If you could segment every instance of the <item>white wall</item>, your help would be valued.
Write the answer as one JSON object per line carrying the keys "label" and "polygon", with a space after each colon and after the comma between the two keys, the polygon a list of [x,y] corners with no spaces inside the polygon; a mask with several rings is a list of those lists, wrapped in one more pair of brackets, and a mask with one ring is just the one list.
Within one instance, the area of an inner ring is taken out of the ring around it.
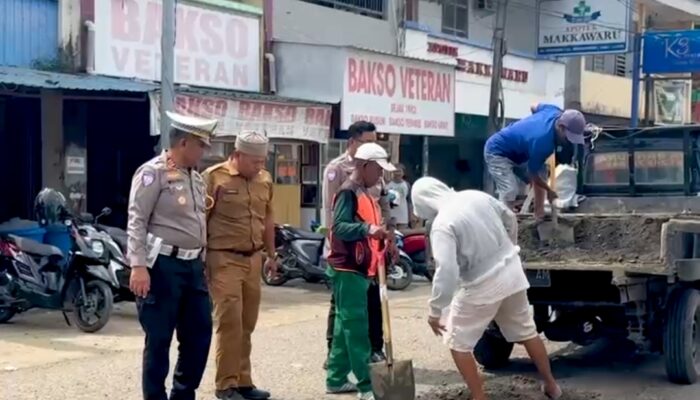
{"label": "white wall", "polygon": [[[537,32],[537,23],[536,0],[519,0],[515,2],[510,2],[507,15],[506,36],[508,50],[521,53],[534,54],[536,50]],[[476,11],[473,6],[473,0],[469,0],[468,36],[467,41],[488,45],[492,42],[493,28],[495,21],[495,14]],[[442,6],[438,3],[425,0],[421,0],[418,9],[418,22],[427,26],[435,33],[441,33],[442,13]]]}
{"label": "white wall", "polygon": [[79,65],[80,57],[80,44],[81,22],[81,9],[80,0],[59,0],[59,46],[69,54],[65,54],[71,58],[73,65]]}
{"label": "white wall", "polygon": [[395,53],[397,45],[395,30],[387,19],[382,20],[322,6],[297,0],[273,0],[273,35],[275,40],[294,42],[333,45],[350,45],[387,52]]}

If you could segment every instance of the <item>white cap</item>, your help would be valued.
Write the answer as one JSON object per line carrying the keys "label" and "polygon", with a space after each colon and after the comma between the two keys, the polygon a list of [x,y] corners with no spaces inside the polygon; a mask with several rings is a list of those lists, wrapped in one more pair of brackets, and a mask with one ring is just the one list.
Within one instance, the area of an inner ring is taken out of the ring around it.
{"label": "white cap", "polygon": [[171,124],[171,127],[194,135],[207,144],[210,144],[210,139],[215,129],[218,124],[218,120],[207,119],[179,114],[174,112],[166,111],[166,114],[170,120]]}
{"label": "white cap", "polygon": [[392,164],[387,161],[388,155],[384,148],[379,145],[375,143],[365,143],[360,146],[357,150],[354,156],[355,159],[377,162],[385,171],[392,172],[396,170],[396,169]]}

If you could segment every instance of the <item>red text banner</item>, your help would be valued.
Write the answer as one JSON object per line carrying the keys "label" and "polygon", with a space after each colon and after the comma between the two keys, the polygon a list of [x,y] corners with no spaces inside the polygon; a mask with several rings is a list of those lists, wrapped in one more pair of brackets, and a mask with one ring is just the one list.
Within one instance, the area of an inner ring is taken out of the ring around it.
{"label": "red text banner", "polygon": [[[216,137],[229,136],[234,136],[245,130],[253,130],[266,133],[269,138],[276,138],[306,140],[321,143],[327,143],[330,134],[331,114],[331,107],[320,105],[303,105],[253,100],[231,99],[194,95],[179,95],[175,98],[175,108],[178,113],[197,117],[215,119],[219,121],[215,134]],[[152,132],[158,135],[159,119],[159,94],[151,94]]]}
{"label": "red text banner", "polygon": [[[258,18],[182,4],[178,4],[176,15],[176,40],[174,65],[175,82],[188,85],[250,91],[260,91],[260,23]],[[162,5],[160,0],[95,0],[95,71],[99,74],[156,81],[160,81],[161,65],[161,34],[162,30],[161,11]]]}

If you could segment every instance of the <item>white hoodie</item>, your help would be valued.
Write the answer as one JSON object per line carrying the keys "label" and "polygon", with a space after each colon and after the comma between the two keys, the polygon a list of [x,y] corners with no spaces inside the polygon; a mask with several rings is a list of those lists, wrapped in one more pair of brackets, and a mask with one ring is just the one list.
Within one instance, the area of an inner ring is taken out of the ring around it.
{"label": "white hoodie", "polygon": [[422,219],[433,220],[430,235],[431,246],[437,266],[430,303],[430,316],[440,317],[443,311],[451,302],[455,292],[460,287],[466,289],[468,301],[473,304],[492,304],[529,287],[518,255],[519,249],[516,245],[517,239],[517,218],[503,203],[483,192],[474,190],[456,192],[435,178],[421,178],[414,183],[411,194],[415,214]]}

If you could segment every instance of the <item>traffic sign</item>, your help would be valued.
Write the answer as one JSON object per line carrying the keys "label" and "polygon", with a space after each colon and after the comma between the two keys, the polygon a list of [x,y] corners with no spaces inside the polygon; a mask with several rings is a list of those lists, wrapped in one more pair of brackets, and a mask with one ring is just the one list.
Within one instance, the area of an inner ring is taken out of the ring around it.
{"label": "traffic sign", "polygon": [[643,72],[648,74],[655,73],[683,73],[700,72],[700,30],[686,30],[682,31],[671,31],[645,32],[643,36],[643,53],[642,68]]}

